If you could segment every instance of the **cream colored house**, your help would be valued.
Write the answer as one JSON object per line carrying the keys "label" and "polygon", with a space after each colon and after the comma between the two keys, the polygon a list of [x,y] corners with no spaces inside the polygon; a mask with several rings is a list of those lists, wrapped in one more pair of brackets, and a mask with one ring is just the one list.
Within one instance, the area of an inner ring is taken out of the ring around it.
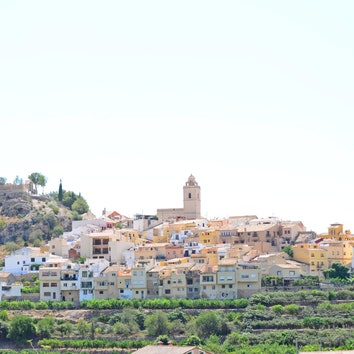
{"label": "cream colored house", "polygon": [[204,298],[213,299],[217,299],[218,297],[217,284],[217,266],[207,266],[201,271],[200,278],[200,297]]}
{"label": "cream colored house", "polygon": [[291,264],[276,264],[272,266],[271,265],[269,272],[269,276],[276,276],[282,278],[283,284],[285,286],[292,285],[290,284],[294,282],[294,280],[297,280],[301,278],[302,271],[300,266],[295,265]]}
{"label": "cream colored house", "polygon": [[131,268],[131,282],[132,298],[139,299],[143,299],[147,297],[147,268],[142,266],[136,266]]}
{"label": "cream colored house", "polygon": [[132,299],[131,278],[131,270],[132,269],[128,268],[126,269],[122,269],[118,272],[117,281],[117,285],[120,299]]}
{"label": "cream colored house", "polygon": [[40,301],[62,301],[60,288],[61,282],[61,268],[58,264],[57,266],[44,266],[39,269],[40,293]]}
{"label": "cream colored house", "polygon": [[165,260],[166,258],[166,247],[170,245],[169,243],[148,243],[144,245],[139,245],[135,251],[135,257],[137,261],[140,260],[155,260],[153,259],[161,260]]}
{"label": "cream colored house", "polygon": [[330,268],[332,264],[337,262],[342,264],[347,265],[351,264],[353,256],[353,241],[349,240],[341,240],[343,241],[332,239],[325,239],[318,243],[320,248],[328,250],[328,265]]}
{"label": "cream colored house", "polygon": [[237,259],[227,258],[229,259],[223,259],[219,261],[218,265],[218,269],[216,273],[216,279],[217,283],[216,287],[217,293],[217,299],[233,299],[237,298],[237,290],[236,273]]}
{"label": "cream colored house", "polygon": [[49,242],[49,248],[50,252],[54,255],[57,255],[63,257],[68,258],[68,252],[71,247],[71,246],[65,238],[61,237],[56,237],[58,238],[52,238]]}
{"label": "cream colored house", "polygon": [[257,265],[244,263],[242,264],[238,263],[236,270],[237,292],[237,298],[245,297],[247,298],[252,296],[254,294],[260,292],[261,288],[261,270]]}
{"label": "cream colored house", "polygon": [[118,279],[118,274],[122,266],[116,265],[112,265],[107,267],[104,271],[97,276],[94,277],[94,299],[100,299],[119,298]]}
{"label": "cream colored house", "polygon": [[100,259],[105,259],[113,263],[117,263],[119,264],[124,263],[124,252],[134,247],[134,243],[129,240],[123,235],[120,233],[115,231],[115,229],[110,229],[102,232],[98,232],[86,234],[82,234],[81,238],[80,255],[87,258]]}

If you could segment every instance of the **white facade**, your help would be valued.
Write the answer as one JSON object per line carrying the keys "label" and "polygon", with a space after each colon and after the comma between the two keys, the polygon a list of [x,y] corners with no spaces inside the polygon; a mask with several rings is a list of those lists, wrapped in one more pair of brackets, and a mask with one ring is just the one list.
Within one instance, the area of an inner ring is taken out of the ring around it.
{"label": "white facade", "polygon": [[38,272],[38,266],[43,264],[50,258],[50,253],[40,251],[40,248],[25,247],[14,252],[11,255],[5,256],[5,265],[2,271],[11,273],[14,275],[23,275],[32,272]]}
{"label": "white facade", "polygon": [[134,247],[134,243],[133,242],[129,242],[122,240],[113,239],[109,241],[110,255],[110,259],[111,263],[118,264],[125,264],[125,256],[127,255],[127,251],[131,251]]}
{"label": "white facade", "polygon": [[21,297],[21,290],[23,286],[22,284],[13,284],[9,285],[4,282],[1,282],[0,285],[0,301],[2,301],[4,296],[15,297]]}

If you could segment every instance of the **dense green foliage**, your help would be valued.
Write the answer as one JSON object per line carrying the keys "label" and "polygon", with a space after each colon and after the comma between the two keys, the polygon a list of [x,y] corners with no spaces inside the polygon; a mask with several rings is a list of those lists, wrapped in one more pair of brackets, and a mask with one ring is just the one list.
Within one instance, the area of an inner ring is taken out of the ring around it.
{"label": "dense green foliage", "polygon": [[11,321],[9,330],[8,337],[16,342],[23,342],[30,339],[34,337],[36,333],[36,329],[33,322],[33,319],[30,317],[22,315],[15,315]]}
{"label": "dense green foliage", "polygon": [[[0,337],[7,337],[17,341],[21,338],[28,338],[27,333],[33,333],[31,338],[42,339],[37,343],[45,348],[55,349],[60,348],[137,348],[159,340],[184,345],[190,344],[199,345],[209,351],[220,354],[259,353],[282,353],[295,354],[296,343],[303,352],[322,348],[341,349],[354,349],[354,288],[333,291],[312,290],[308,291],[260,293],[254,295],[249,299],[239,299],[231,301],[222,301],[202,299],[194,300],[183,299],[119,300],[115,299],[86,301],[81,304],[81,309],[90,309],[90,318],[81,318],[73,322],[48,316],[38,319],[26,318],[22,315],[9,316],[8,310],[57,309],[65,309],[72,308],[72,303],[64,302],[51,303],[23,301],[19,302],[0,302]],[[23,332],[19,332],[18,317],[25,323]]]}
{"label": "dense green foliage", "polygon": [[323,272],[325,277],[328,278],[348,279],[350,276],[348,267],[345,266],[338,262],[334,262],[328,270],[326,270]]}
{"label": "dense green foliage", "polygon": [[51,195],[57,202],[60,202],[66,207],[73,211],[73,216],[75,216],[75,219],[78,219],[78,216],[88,212],[89,208],[88,204],[84,198],[79,194],[78,195],[72,191],[66,191],[62,189],[61,191],[61,195],[59,195],[59,192],[52,192]]}
{"label": "dense green foliage", "polygon": [[43,187],[44,188],[47,182],[47,177],[46,177],[42,174],[38,172],[32,172],[28,177],[28,178],[35,186],[36,192],[37,190],[38,185]]}

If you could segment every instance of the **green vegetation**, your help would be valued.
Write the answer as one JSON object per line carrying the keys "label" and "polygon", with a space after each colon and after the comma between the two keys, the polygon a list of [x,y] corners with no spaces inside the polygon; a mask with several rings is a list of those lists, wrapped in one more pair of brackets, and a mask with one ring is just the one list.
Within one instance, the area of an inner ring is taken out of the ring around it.
{"label": "green vegetation", "polygon": [[293,251],[291,247],[292,246],[286,246],[282,248],[282,251],[286,253],[291,257],[293,257]]}
{"label": "green vegetation", "polygon": [[61,202],[62,202],[63,196],[62,181],[61,179],[60,182],[58,192],[58,201]]}
{"label": "green vegetation", "polygon": [[74,304],[67,302],[42,302],[36,303],[28,301],[0,301],[0,337],[9,338],[18,343],[30,339],[39,340],[38,345],[47,349],[71,348],[75,349],[104,348],[136,348],[159,341],[176,343],[180,345],[189,344],[198,345],[208,350],[219,354],[260,353],[295,353],[296,342],[302,351],[323,349],[354,349],[354,287],[336,291],[306,290],[294,292],[276,292],[255,294],[249,299],[241,299],[225,301],[201,299],[194,300],[184,299],[120,300],[116,299],[83,301],[80,305],[86,315],[73,321],[48,315],[38,319],[23,314],[10,316],[8,311],[46,309],[72,309]]}
{"label": "green vegetation", "polygon": [[[56,201],[61,203],[72,211],[74,220],[79,220],[78,217],[83,214],[89,211],[89,207],[85,199],[79,194],[78,195],[75,193],[71,191],[66,191],[62,189],[59,188],[59,192],[58,193],[54,192],[51,193],[51,195]],[[60,191],[60,196],[59,194]]]}
{"label": "green vegetation", "polygon": [[6,222],[2,219],[0,219],[0,232],[6,228]]}
{"label": "green vegetation", "polygon": [[20,342],[20,343],[31,339],[35,336],[36,332],[36,329],[32,318],[24,315],[15,315],[11,321],[9,330],[8,337],[16,342]]}
{"label": "green vegetation", "polygon": [[47,182],[47,177],[46,177],[42,174],[38,172],[33,172],[28,176],[29,180],[35,185],[36,192],[38,189],[38,185],[43,187],[44,188]]}
{"label": "green vegetation", "polygon": [[351,277],[350,276],[348,267],[345,266],[340,263],[337,262],[333,263],[330,269],[326,270],[323,272],[326,278],[329,279],[333,279],[346,280]]}

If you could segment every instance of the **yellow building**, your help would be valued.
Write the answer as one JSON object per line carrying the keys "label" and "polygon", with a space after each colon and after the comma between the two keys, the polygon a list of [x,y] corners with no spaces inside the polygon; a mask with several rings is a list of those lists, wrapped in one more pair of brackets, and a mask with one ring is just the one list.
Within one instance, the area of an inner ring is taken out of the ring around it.
{"label": "yellow building", "polygon": [[328,250],[321,248],[319,244],[315,243],[308,244],[297,244],[292,247],[293,255],[293,259],[297,261],[302,262],[309,265],[310,271],[310,275],[314,275],[323,276],[322,271],[329,268],[328,254]]}
{"label": "yellow building", "polygon": [[205,254],[192,254],[190,257],[190,261],[193,263],[198,264],[209,264],[209,257]]}
{"label": "yellow building", "polygon": [[320,234],[319,237],[326,239],[331,239],[340,241],[347,240],[354,240],[354,235],[350,234],[350,230],[347,230],[343,231],[343,224],[335,223],[333,225],[332,223],[328,229],[328,233],[326,234]]}
{"label": "yellow building", "polygon": [[347,265],[352,263],[353,253],[353,241],[346,240],[340,241],[329,239],[325,239],[319,243],[319,246],[324,249],[328,250],[328,258],[329,268],[334,263],[338,262],[342,264]]}
{"label": "yellow building", "polygon": [[142,245],[138,246],[138,247],[135,252],[135,257],[137,261],[142,260],[165,260],[166,258],[166,246],[171,245],[168,243],[150,243],[148,244]]}
{"label": "yellow building", "polygon": [[207,228],[209,229],[196,229],[195,232],[197,234],[199,241],[201,245],[209,245],[207,246],[214,245],[220,243],[220,241],[219,232],[212,228]]}
{"label": "yellow building", "polygon": [[183,231],[193,230],[196,228],[197,224],[195,220],[186,220],[184,221],[178,221],[167,223],[166,222],[160,225],[155,227],[153,231],[153,242],[156,243],[165,243],[170,242],[172,234],[176,233],[180,233]]}

